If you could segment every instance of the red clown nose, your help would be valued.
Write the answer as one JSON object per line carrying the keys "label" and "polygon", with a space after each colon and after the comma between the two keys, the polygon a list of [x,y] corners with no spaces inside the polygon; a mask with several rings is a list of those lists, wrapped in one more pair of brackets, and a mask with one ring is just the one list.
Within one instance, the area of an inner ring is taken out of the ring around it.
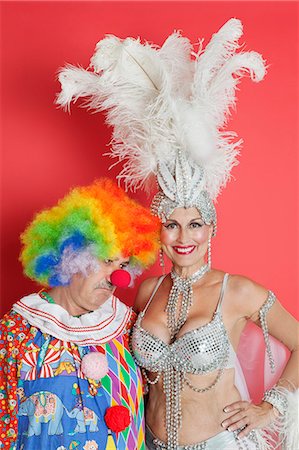
{"label": "red clown nose", "polygon": [[116,270],[111,274],[110,279],[111,283],[115,286],[120,288],[124,288],[128,287],[131,281],[131,276],[129,272],[125,270],[119,269],[120,270]]}

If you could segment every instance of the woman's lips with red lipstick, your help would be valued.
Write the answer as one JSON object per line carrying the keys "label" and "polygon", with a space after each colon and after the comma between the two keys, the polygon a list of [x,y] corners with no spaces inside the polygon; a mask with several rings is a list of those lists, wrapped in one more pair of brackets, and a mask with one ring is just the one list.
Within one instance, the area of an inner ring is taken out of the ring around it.
{"label": "woman's lips with red lipstick", "polygon": [[173,248],[176,253],[182,255],[187,255],[193,252],[195,248],[195,246],[174,246]]}

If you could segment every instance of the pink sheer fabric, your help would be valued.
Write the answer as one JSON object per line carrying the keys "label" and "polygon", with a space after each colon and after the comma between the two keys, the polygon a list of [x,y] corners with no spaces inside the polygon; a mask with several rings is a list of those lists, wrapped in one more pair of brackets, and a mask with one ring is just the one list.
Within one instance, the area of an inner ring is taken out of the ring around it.
{"label": "pink sheer fabric", "polygon": [[[248,322],[241,336],[240,342],[238,347],[235,371],[235,383],[243,400],[251,400],[255,403],[259,403],[261,400],[265,391],[273,386],[281,376],[284,368],[289,358],[290,354],[289,350],[281,343],[269,335],[272,354],[275,362],[275,373],[271,372],[267,354],[265,350],[265,344],[262,330],[252,322]],[[280,445],[277,450],[281,449]]]}
{"label": "pink sheer fabric", "polygon": [[[241,388],[240,392],[243,399],[247,399],[246,391],[249,392],[249,397],[256,403],[260,402],[265,391],[273,386],[280,377],[283,370],[289,358],[290,354],[289,350],[280,342],[270,336],[271,348],[275,363],[275,373],[271,373],[267,355],[265,351],[265,345],[262,330],[252,322],[248,322],[242,334],[238,348],[237,354],[240,365],[238,370],[236,368],[236,380],[241,380],[240,383]],[[246,390],[243,388],[244,376],[245,380]],[[239,374],[239,371],[244,372]]]}

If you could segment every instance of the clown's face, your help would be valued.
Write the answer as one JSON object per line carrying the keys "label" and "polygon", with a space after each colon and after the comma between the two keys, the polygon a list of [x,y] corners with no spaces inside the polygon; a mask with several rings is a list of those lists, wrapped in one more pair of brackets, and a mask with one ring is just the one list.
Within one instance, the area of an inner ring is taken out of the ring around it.
{"label": "clown's face", "polygon": [[80,315],[97,309],[110,298],[115,289],[115,287],[111,284],[110,279],[111,274],[116,270],[125,268],[129,263],[129,258],[124,258],[120,257],[113,259],[108,259],[103,261],[99,261],[99,266],[98,270],[89,272],[87,275],[80,273],[73,274],[69,286],[54,288],[51,294],[56,302],[62,306],[72,315]]}

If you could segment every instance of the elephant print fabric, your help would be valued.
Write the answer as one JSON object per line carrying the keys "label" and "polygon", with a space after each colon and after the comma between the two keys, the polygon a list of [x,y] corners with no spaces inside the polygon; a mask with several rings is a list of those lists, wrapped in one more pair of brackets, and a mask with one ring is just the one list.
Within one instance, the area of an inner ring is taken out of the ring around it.
{"label": "elephant print fabric", "polygon": [[18,412],[19,416],[28,416],[29,421],[28,436],[34,436],[32,435],[41,436],[41,423],[49,423],[48,430],[48,435],[62,434],[63,430],[61,422],[64,407],[60,399],[56,395],[49,392],[40,392],[32,395],[21,403]]}
{"label": "elephant print fabric", "polygon": [[[40,392],[33,394],[28,398],[23,398],[23,400],[20,404],[18,414],[20,416],[27,416],[29,423],[27,431],[28,437],[33,436],[40,436],[42,433],[42,424],[48,424],[47,429],[48,436],[61,435],[65,432],[62,425],[62,420],[64,413],[70,418],[74,418],[77,424],[72,423],[74,430],[68,434],[73,435],[78,433],[85,434],[88,428],[90,432],[99,432],[98,424],[101,420],[94,411],[81,405],[75,407],[70,411],[65,407],[58,396],[48,391],[40,391]],[[92,448],[90,440],[86,448]],[[104,424],[101,423],[103,431],[105,428]],[[95,444],[92,444],[96,450]],[[71,425],[69,429],[73,429]]]}
{"label": "elephant print fabric", "polygon": [[[128,337],[130,324],[115,338],[99,345],[83,346],[54,337],[31,325],[19,314],[13,311],[4,317],[2,324],[2,337],[0,351],[0,448],[9,450],[145,450],[143,413],[144,409],[142,397],[142,379],[129,350]],[[107,358],[108,372],[99,380],[95,381],[86,377],[81,370],[81,359],[92,350],[101,353]],[[104,420],[107,410],[118,411],[120,406],[129,413],[129,421],[121,427],[122,417],[115,416],[110,424]]]}

